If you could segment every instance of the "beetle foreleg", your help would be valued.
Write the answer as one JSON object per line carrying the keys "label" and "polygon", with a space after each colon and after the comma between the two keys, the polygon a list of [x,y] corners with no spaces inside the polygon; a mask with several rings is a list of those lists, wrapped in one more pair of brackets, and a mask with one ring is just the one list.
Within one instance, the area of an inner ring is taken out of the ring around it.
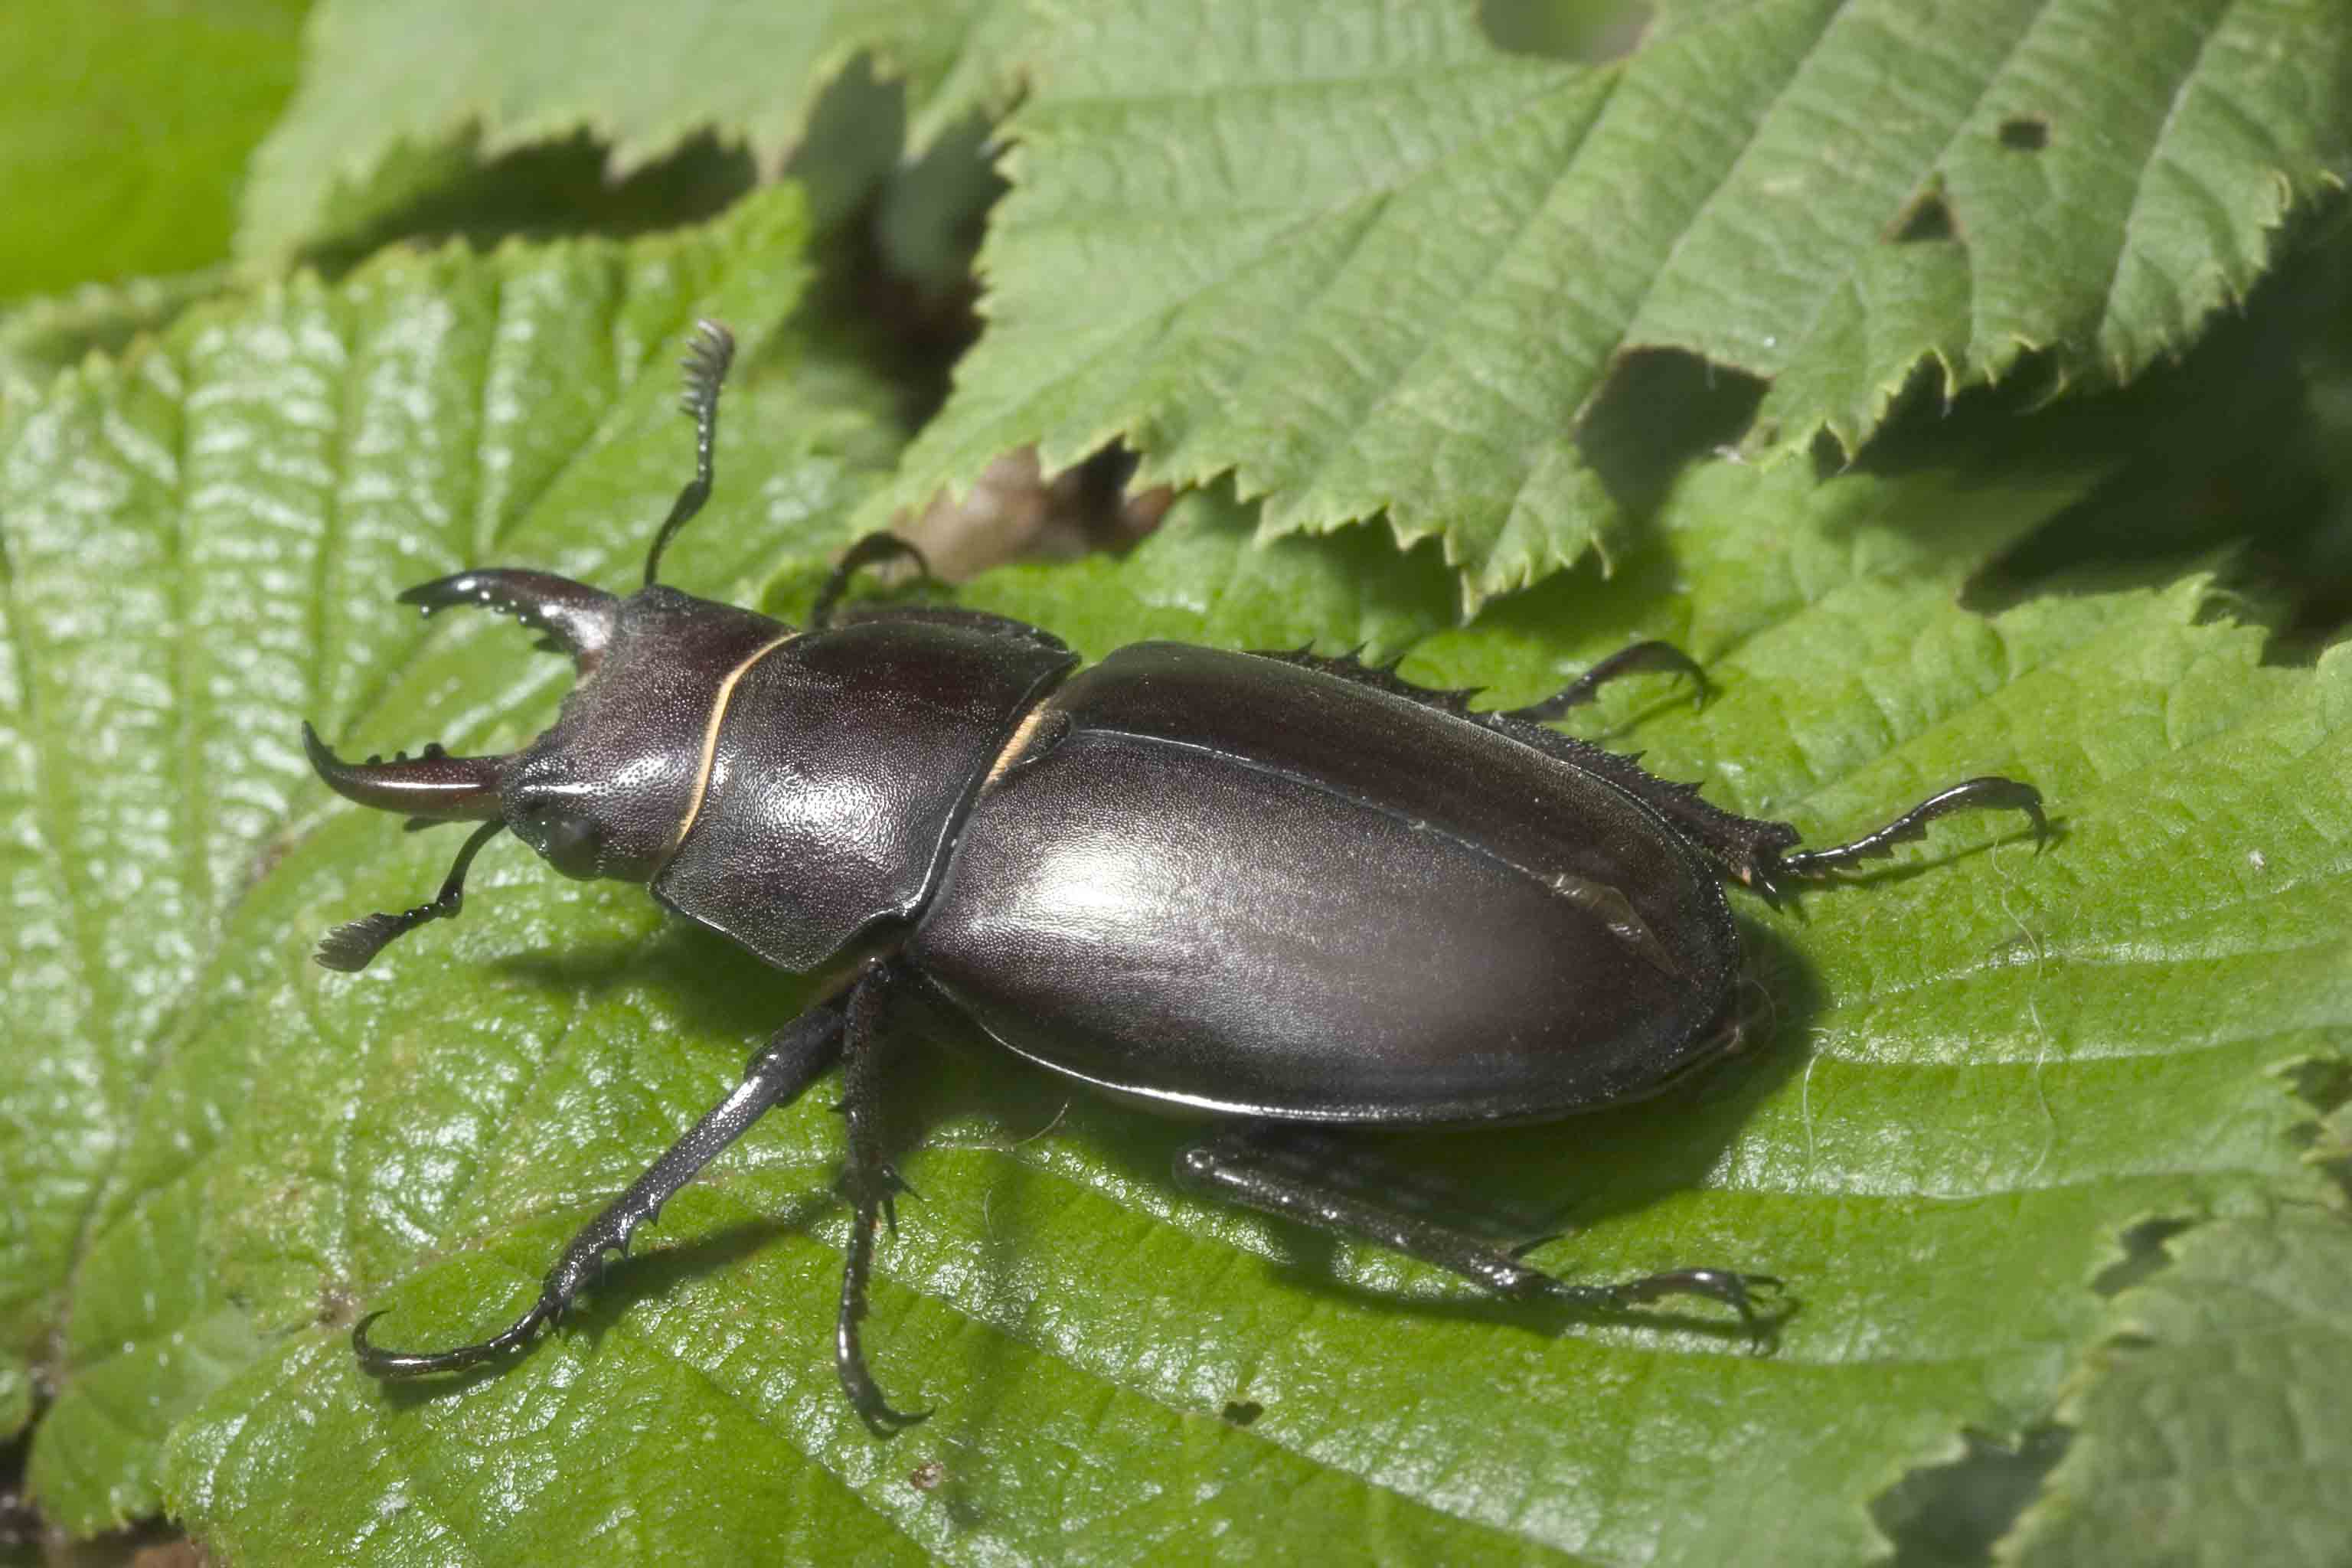
{"label": "beetle foreleg", "polygon": [[1979,776],[1937,793],[1885,826],[1844,845],[1789,854],[1764,868],[1760,881],[1768,889],[1774,872],[1801,877],[1822,875],[1864,858],[1890,857],[1895,844],[1923,838],[1929,821],[1961,809],[2009,809],[2022,812],[2031,819],[2038,850],[2052,836],[2040,794],[2033,786],[2002,777]]}
{"label": "beetle foreleg", "polygon": [[1774,1278],[1709,1268],[1684,1268],[1601,1286],[1571,1284],[1528,1266],[1472,1234],[1411,1215],[1348,1189],[1314,1165],[1312,1152],[1283,1147],[1280,1129],[1244,1128],[1222,1132],[1180,1152],[1175,1163],[1176,1180],[1192,1190],[1337,1234],[1357,1237],[1462,1275],[1501,1296],[1557,1302],[1583,1312],[1619,1313],[1670,1295],[1703,1296],[1732,1307],[1750,1333],[1767,1326],[1754,1298],[1780,1285]]}
{"label": "beetle foreleg", "polygon": [[1636,643],[1591,667],[1584,674],[1552,698],[1521,707],[1501,710],[1507,717],[1536,722],[1550,721],[1593,700],[1601,686],[1621,676],[1639,672],[1671,673],[1687,676],[1693,683],[1695,706],[1703,706],[1713,690],[1701,667],[1682,650],[1664,641],[1650,640]]}
{"label": "beetle foreleg", "polygon": [[381,1378],[399,1378],[461,1369],[499,1356],[528,1342],[541,1324],[559,1319],[600,1274],[608,1254],[625,1256],[634,1230],[656,1217],[663,1205],[773,1105],[794,1097],[833,1059],[841,1043],[844,1019],[837,1005],[830,1003],[806,1012],[782,1029],[751,1060],[739,1085],[576,1235],[546,1277],[536,1302],[504,1331],[483,1342],[442,1352],[407,1352],[386,1350],[371,1343],[367,1329],[382,1313],[372,1313],[354,1326],[352,1342],[362,1370]]}
{"label": "beetle foreleg", "polygon": [[879,1101],[886,1068],[883,1030],[895,973],[886,959],[872,963],[849,994],[841,1110],[845,1121],[847,1150],[843,1183],[854,1210],[836,1327],[836,1370],[844,1390],[861,1418],[877,1436],[887,1436],[928,1417],[929,1411],[899,1412],[887,1405],[865,1362],[859,1326],[866,1314],[877,1226],[887,1217],[895,1234],[894,1198],[905,1186],[887,1160],[879,1117]]}

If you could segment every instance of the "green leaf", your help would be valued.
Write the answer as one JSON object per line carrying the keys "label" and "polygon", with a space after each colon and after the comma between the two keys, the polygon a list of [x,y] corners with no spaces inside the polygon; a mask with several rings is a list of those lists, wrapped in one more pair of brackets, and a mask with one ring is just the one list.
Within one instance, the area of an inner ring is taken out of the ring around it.
{"label": "green leaf", "polygon": [[121,353],[140,333],[159,331],[186,308],[220,292],[226,283],[226,268],[209,268],[196,272],[161,278],[138,279],[121,285],[87,284],[66,294],[26,300],[0,314],[0,416],[36,398],[58,373],[92,353]]}
{"label": "green leaf", "polygon": [[478,160],[588,132],[607,146],[606,167],[615,178],[666,158],[701,134],[747,148],[759,168],[772,174],[801,140],[821,91],[863,53],[907,82],[919,148],[975,110],[1001,109],[1017,82],[1013,46],[1025,21],[1019,0],[856,0],[779,6],[761,0],[699,0],[661,5],[610,0],[570,6],[559,26],[531,0],[320,0],[310,22],[301,86],[285,118],[256,156],[237,248],[248,258],[275,259],[325,238],[363,231],[383,214],[459,176]]}
{"label": "green leaf", "polygon": [[[1769,1356],[1698,1323],[1557,1329],[1425,1267],[1185,1198],[1166,1176],[1190,1131],[1099,1102],[988,1053],[909,1048],[899,1073],[912,1198],[880,1256],[868,1342],[885,1388],[933,1420],[889,1445],[870,1438],[838,1394],[829,1348],[843,1236],[830,1086],[773,1113],[677,1201],[572,1323],[509,1364],[438,1386],[381,1387],[355,1370],[346,1336],[362,1310],[394,1346],[476,1338],[519,1310],[569,1234],[736,1079],[747,1051],[812,994],[619,885],[569,883],[503,840],[476,868],[463,920],[420,931],[355,977],[309,962],[319,933],[430,890],[452,846],[335,802],[304,772],[294,727],[310,716],[345,750],[511,747],[543,725],[570,672],[489,616],[415,623],[387,591],[459,563],[502,559],[621,585],[686,465],[667,360],[692,313],[772,324],[793,297],[795,214],[767,197],[714,232],[675,240],[383,258],[332,289],[310,280],[186,317],[124,368],[72,371],[9,428],[0,461],[9,636],[0,642],[0,873],[7,877],[0,1174],[21,1197],[5,1217],[0,1413],[27,1410],[33,1363],[58,1392],[34,1433],[30,1484],[50,1517],[82,1532],[163,1502],[236,1563],[1197,1558],[1644,1563],[1866,1561],[1885,1552],[1870,1501],[1970,1432],[2034,1426],[2116,1325],[2094,1285],[2139,1221],[2228,1215],[2333,1191],[2299,1141],[2310,1112],[2273,1069],[2341,1053],[2352,1028],[2352,653],[2280,668],[2200,578],[2123,586],[2086,577],[1988,616],[1960,604],[1963,585],[2095,489],[2113,459],[2032,430],[1987,446],[1952,419],[1929,457],[1817,483],[1804,466],[1700,462],[1668,489],[1607,581],[1588,566],[1454,626],[1455,580],[1434,544],[1398,557],[1376,531],[1253,548],[1261,510],[1212,488],[1126,559],[994,574],[962,597],[1057,627],[1094,655],[1140,636],[1407,654],[1406,676],[1527,701],[1638,636],[1674,636],[1706,661],[1721,691],[1702,711],[1669,682],[1628,681],[1571,727],[1828,844],[1970,773],[2005,772],[2043,788],[2064,836],[2037,856],[2010,817],[1953,818],[1879,872],[1775,912],[1741,894],[1756,1043],[1685,1090],[1568,1124],[1413,1141],[1397,1157],[1556,1233],[1536,1259],[1576,1279],[1706,1262],[1780,1273],[1801,1303]],[[679,542],[672,580],[797,613],[839,541],[877,439],[855,375],[792,374],[787,331],[732,405],[713,515]]]}
{"label": "green leaf", "polygon": [[1101,658],[1125,643],[1157,638],[1232,647],[1293,647],[1312,642],[1338,651],[1357,647],[1375,660],[1402,654],[1452,617],[1450,580],[1433,549],[1401,555],[1372,531],[1359,530],[1320,548],[1296,539],[1254,543],[1249,510],[1237,508],[1229,496],[1202,491],[1179,499],[1163,528],[1123,561],[1098,554],[1063,565],[1014,567],[992,574],[965,589],[962,602],[1051,627],[1088,658]]}
{"label": "green leaf", "polygon": [[1851,447],[1873,430],[1921,361],[1940,362],[1947,388],[2002,377],[2031,347],[2070,383],[2126,377],[2183,345],[2263,269],[2275,227],[2347,165],[2349,13],[2326,1],[2139,8],[2107,0],[2025,0],[1924,10],[1910,0],[1763,0],[1680,14],[1628,59],[1595,69],[1503,55],[1480,35],[1467,6],[1379,0],[1244,10],[1167,0],[1069,0],[1043,24],[1055,48],[1010,130],[1012,190],[982,249],[990,329],[960,369],[955,395],[866,515],[874,522],[972,479],[1002,451],[1037,442],[1050,471],[1119,437],[1143,455],[1145,479],[1195,485],[1231,471],[1244,497],[1265,496],[1267,532],[1323,531],[1384,512],[1401,542],[1441,538],[1471,606],[1566,567],[1624,526],[1626,509],[1579,429],[1629,352],[1670,347],[1774,382],[1762,426],[1790,447],[1826,428]]}
{"label": "green leaf", "polygon": [[[331,813],[234,910],[217,1006],[166,1063],[79,1288],[91,1301],[90,1350],[193,1333],[224,1309],[244,1314],[272,1347],[177,1422],[158,1421],[177,1506],[240,1562],[335,1550],[403,1563],[457,1547],[491,1560],[636,1557],[1042,1554],[1079,1531],[1103,1557],[1165,1555],[1221,1528],[1265,1556],[1379,1540],[1402,1556],[1678,1561],[1869,1555],[1866,1500],[1964,1426],[2008,1429],[2042,1415],[2104,1317],[2089,1285],[2126,1224],[2295,1182],[2294,1103],[2263,1069],[2344,1029],[2347,819],[2308,788],[2352,748],[2352,661],[2265,671],[2251,633],[2199,621],[2198,585],[2032,602],[1989,623],[1951,605],[1949,581],[2081,489],[2085,476],[1949,473],[1834,482],[1712,465],[1670,500],[1654,596],[1592,594],[1592,624],[1560,629],[1584,577],[1483,652],[1451,632],[1407,668],[1434,679],[1479,661],[1503,697],[1687,599],[1725,693],[1703,713],[1632,693],[1652,761],[1731,805],[1788,812],[1815,837],[1871,825],[1937,782],[2000,768],[2043,784],[2070,833],[2037,858],[2000,821],[1947,824],[1912,868],[1809,899],[1802,921],[1748,911],[1775,1044],[1691,1093],[1558,1127],[1439,1142],[1466,1190],[1569,1206],[1547,1262],[1588,1276],[1700,1258],[1773,1267],[1806,1302],[1769,1358],[1699,1331],[1608,1329],[1552,1337],[1430,1271],[1368,1248],[1335,1248],[1173,1195],[1162,1173],[1183,1132],[1063,1094],[998,1065],[918,1058],[930,1136],[907,1169],[922,1199],[883,1258],[873,1342],[887,1386],[941,1415],[890,1447],[866,1437],[837,1396],[825,1349],[841,1224],[828,1188],[838,1131],[821,1093],[779,1113],[672,1206],[657,1237],[570,1331],[499,1372],[431,1394],[382,1391],[354,1371],[342,1335],[358,1303],[392,1309],[378,1334],[425,1344],[481,1331],[519,1305],[569,1230],[733,1079],[745,1047],[803,999],[711,940],[662,924],[629,889],[562,884],[513,855],[486,868],[464,920],[348,982],[305,963],[308,937],[356,908],[396,906],[438,874],[438,855],[359,813]],[[1073,573],[1062,618],[1098,647],[1133,629],[1401,640],[1444,619],[1444,572],[1424,559],[1350,600],[1317,552],[1244,555],[1251,517],[1205,499],[1124,566]],[[531,726],[511,673],[482,665],[497,626],[439,650],[385,690],[366,734],[411,742],[469,713],[499,744]],[[979,585],[973,601],[1044,612],[1059,574],[1033,569]],[[1802,541],[1777,576],[1733,565],[1758,533]],[[1710,604],[1745,580],[1759,603]],[[1268,592],[1294,566],[1307,594]]]}
{"label": "green leaf", "polygon": [[[122,1192],[143,1161],[185,1162],[214,1130],[172,1121],[154,1087],[182,1037],[215,1016],[247,952],[223,928],[279,885],[268,868],[308,831],[320,804],[297,735],[305,715],[338,727],[371,711],[372,693],[415,662],[425,629],[390,597],[399,586],[507,550],[585,575],[627,574],[685,470],[691,434],[675,413],[675,348],[698,313],[731,320],[755,351],[797,294],[803,225],[796,194],[780,190],[709,232],[662,242],[393,258],[333,290],[303,278],[233,308],[199,311],[125,363],[73,371],[12,424],[0,462],[8,636],[1,641],[0,868],[12,914],[0,936],[12,1009],[10,1070],[0,1078],[0,1180],[16,1196],[0,1219],[0,1341],[12,1383],[37,1361],[61,1392],[34,1467],[51,1505],[82,1530],[152,1509],[152,1420],[173,1410],[103,1393],[147,1383],[120,1369],[143,1354],[189,1397],[219,1379],[187,1362],[189,1323],[222,1321],[220,1299],[144,1349],[125,1352],[115,1314],[169,1313],[180,1304],[155,1254],[133,1260],[122,1297],[68,1285],[156,1216]],[[736,537],[714,527],[683,544],[678,571],[763,558],[847,492],[837,438],[814,424],[806,436],[781,432],[735,469]],[[67,1460],[86,1414],[105,1464],[90,1474]],[[142,1108],[166,1127],[152,1143],[131,1135]],[[122,1426],[123,1407],[145,1412],[145,1447]]]}
{"label": "green leaf", "polygon": [[[1712,616],[1724,696],[1698,716],[1652,693],[1639,739],[1669,776],[1706,776],[1717,799],[1787,811],[1817,836],[1869,825],[1937,782],[2000,767],[2043,784],[2070,836],[2037,858],[2002,823],[1948,824],[1912,868],[1810,899],[1801,922],[1750,910],[1775,1044],[1693,1093],[1557,1128],[1440,1141],[1438,1153],[1465,1190],[1570,1205],[1547,1262],[1592,1277],[1699,1258],[1769,1265],[1800,1281],[1806,1306],[1769,1358],[1699,1331],[1610,1330],[1550,1338],[1452,1281],[1370,1248],[1337,1247],[1174,1195],[1162,1173],[1183,1134],[989,1065],[924,1057],[908,1077],[933,1128],[906,1169],[922,1196],[884,1254],[872,1342],[887,1387],[940,1415],[888,1447],[869,1439],[837,1396],[826,1351],[841,1219],[828,1190],[838,1134],[822,1092],[777,1114],[669,1210],[660,1233],[570,1332],[499,1372],[430,1395],[377,1390],[353,1370],[336,1323],[293,1332],[174,1433],[172,1495],[238,1560],[274,1562],[323,1538],[405,1562],[455,1541],[484,1558],[551,1562],[590,1548],[650,1559],[768,1549],[773,1557],[1043,1555],[1077,1531],[1106,1559],[1170,1555],[1219,1530],[1261,1556],[1377,1541],[1412,1559],[1860,1560],[1875,1548],[1863,1504],[1963,1427],[2007,1429],[2041,1416],[2104,1318],[2089,1283],[2138,1215],[2201,1209],[2296,1179],[2295,1104],[2263,1069],[2345,1026],[2346,813],[2308,792],[2352,747],[2352,663],[2264,672],[2250,633],[2198,622],[2198,586],[2034,603],[1989,624],[1953,606],[1941,583],[2082,487],[1956,473],[1823,489],[1722,465],[1677,498],[1672,547],[1691,556],[1768,521],[1809,542],[1757,610]],[[256,1220],[275,1238],[390,1212],[276,1285],[293,1321],[331,1289],[391,1310],[378,1334],[428,1344],[479,1332],[519,1307],[568,1232],[733,1078],[743,1047],[802,999],[632,900],[515,868],[481,893],[442,952],[413,942],[368,995],[277,958],[329,1060],[272,1060],[271,1108],[247,1113],[209,1203],[235,1208],[319,1163],[305,1126],[343,1127],[331,1188]],[[1125,565],[984,579],[972,602],[1042,612],[1065,576],[1064,618],[1085,640],[1284,621],[1265,585],[1297,566],[1311,606],[1332,581],[1318,552],[1245,554],[1250,517],[1204,499]],[[289,855],[303,929],[430,881],[433,860],[408,853],[379,890],[326,879],[378,826]],[[1308,612],[1330,643],[1439,621],[1444,574],[1422,560],[1357,604],[1334,596]],[[252,1094],[255,1021],[226,1019],[186,1062],[187,1090],[219,1107]],[[1507,643],[1486,656],[1498,688],[1554,679]],[[1453,676],[1474,634],[1447,634],[1421,669]],[[1552,646],[1617,637],[1606,619]]]}
{"label": "green leaf", "polygon": [[2115,1300],[2105,1346],[2063,1412],[2079,1430],[2047,1489],[2002,1550],[2011,1563],[2327,1564],[2341,1563],[2352,1517],[2343,1480],[2352,1467],[2352,1320],[2344,1288],[2352,1276],[2352,1226],[2342,1212],[2298,1206],[2272,1208],[2196,1229],[2175,1243],[2171,1265]]}
{"label": "green leaf", "polygon": [[68,290],[78,284],[201,268],[226,258],[240,165],[282,109],[294,85],[296,46],[305,0],[80,0],[69,5],[14,5],[0,8],[0,209],[11,216],[0,229],[0,300]]}

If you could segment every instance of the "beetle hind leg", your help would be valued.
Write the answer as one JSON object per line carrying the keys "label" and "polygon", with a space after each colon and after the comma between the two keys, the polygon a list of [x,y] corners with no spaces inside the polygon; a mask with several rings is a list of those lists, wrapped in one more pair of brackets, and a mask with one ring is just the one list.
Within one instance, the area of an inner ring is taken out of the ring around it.
{"label": "beetle hind leg", "polygon": [[861,1419],[877,1436],[888,1436],[928,1417],[929,1411],[901,1412],[888,1405],[866,1363],[859,1327],[867,1313],[870,1274],[877,1227],[887,1220],[895,1233],[894,1198],[908,1189],[887,1160],[877,1110],[885,1069],[882,1027],[895,973],[886,960],[871,965],[851,993],[847,1014],[841,1111],[846,1126],[847,1154],[843,1184],[854,1209],[835,1332],[836,1372],[845,1392]]}
{"label": "beetle hind leg", "polygon": [[396,1379],[464,1369],[501,1356],[526,1344],[542,1324],[560,1319],[601,1274],[608,1255],[625,1255],[636,1227],[656,1218],[664,1204],[772,1106],[796,1095],[835,1058],[844,1024],[838,1008],[829,1005],[810,1010],[780,1031],[750,1062],[739,1085],[576,1235],[546,1277],[535,1303],[505,1330],[479,1342],[438,1352],[414,1352],[387,1350],[372,1342],[368,1329],[383,1313],[364,1317],[352,1330],[353,1349],[362,1370],[379,1378]]}
{"label": "beetle hind leg", "polygon": [[1774,1321],[1761,1300],[1780,1288],[1778,1279],[1711,1268],[1680,1268],[1604,1285],[1575,1284],[1557,1279],[1469,1231],[1444,1225],[1367,1195],[1323,1168],[1315,1145],[1300,1142],[1278,1127],[1254,1126],[1224,1131],[1181,1151],[1175,1162],[1176,1180],[1188,1189],[1332,1233],[1361,1238],[1457,1273],[1507,1299],[1554,1302],[1581,1313],[1613,1317],[1674,1295],[1698,1297],[1730,1306],[1750,1335],[1760,1337]]}
{"label": "beetle hind leg", "polygon": [[1807,878],[1831,873],[1866,858],[1890,857],[1896,844],[1923,838],[1929,822],[1956,811],[1974,809],[2003,809],[2019,811],[2029,817],[2038,849],[2049,841],[2053,832],[2039,791],[2030,784],[1995,775],[1974,777],[1933,795],[1887,825],[1846,844],[1819,849],[1785,854],[1767,868],[1759,884],[1769,891],[1774,873]]}

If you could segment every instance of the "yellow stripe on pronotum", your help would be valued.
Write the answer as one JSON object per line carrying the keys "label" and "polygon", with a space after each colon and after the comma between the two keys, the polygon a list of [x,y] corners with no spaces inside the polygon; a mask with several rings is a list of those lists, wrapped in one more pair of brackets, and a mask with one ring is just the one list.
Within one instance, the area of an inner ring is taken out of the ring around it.
{"label": "yellow stripe on pronotum", "polygon": [[724,677],[715,694],[703,742],[691,796],[663,859],[675,854],[697,819],[703,804],[713,768],[719,735],[735,686],[752,667],[772,653],[803,634],[796,630],[780,636],[754,650]]}

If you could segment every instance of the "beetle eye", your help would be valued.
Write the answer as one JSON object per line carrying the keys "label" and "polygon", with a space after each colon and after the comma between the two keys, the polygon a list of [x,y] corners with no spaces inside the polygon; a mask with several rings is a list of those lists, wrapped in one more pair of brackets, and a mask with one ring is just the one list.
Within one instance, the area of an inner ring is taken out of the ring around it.
{"label": "beetle eye", "polygon": [[576,879],[592,879],[600,874],[604,837],[599,826],[587,816],[552,807],[530,814],[518,827],[519,833],[562,873]]}

